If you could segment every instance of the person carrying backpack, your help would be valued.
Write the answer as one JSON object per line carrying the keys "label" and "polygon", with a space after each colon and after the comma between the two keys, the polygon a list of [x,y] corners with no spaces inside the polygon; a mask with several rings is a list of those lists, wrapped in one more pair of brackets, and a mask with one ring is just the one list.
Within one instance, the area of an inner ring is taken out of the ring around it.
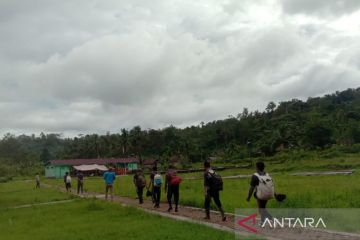
{"label": "person carrying backpack", "polygon": [[155,202],[154,205],[155,208],[159,208],[160,207],[159,203],[160,205],[161,192],[162,178],[159,172],[157,171],[154,172],[153,188],[154,202]]}
{"label": "person carrying backpack", "polygon": [[222,217],[222,221],[226,221],[226,218],[225,213],[220,200],[220,196],[219,192],[223,190],[223,182],[221,176],[217,174],[214,170],[210,168],[210,164],[208,161],[204,162],[204,183],[205,201],[204,206],[205,204],[205,211],[206,215],[205,219],[210,219],[210,207],[211,199],[213,199],[218,208],[220,212]]}
{"label": "person carrying backpack", "polygon": [[137,196],[138,194],[139,204],[143,204],[143,190],[146,185],[146,182],[145,177],[141,169],[138,169],[135,175],[134,176],[133,181],[136,188]]}
{"label": "person carrying backpack", "polygon": [[271,176],[264,171],[265,167],[265,166],[264,162],[257,162],[256,164],[256,168],[257,172],[252,175],[249,192],[248,193],[247,201],[250,201],[251,197],[254,191],[254,197],[256,198],[259,211],[259,212],[261,216],[261,222],[263,223],[267,218],[271,220],[272,219],[273,219],[269,212],[268,212],[266,208],[267,202],[271,199],[275,197],[274,188],[274,184],[272,179]]}
{"label": "person carrying backpack", "polygon": [[164,189],[166,194],[167,192],[167,198],[169,206],[168,211],[169,213],[172,209],[172,198],[174,195],[175,211],[176,212],[178,212],[179,194],[179,186],[182,180],[183,179],[179,176],[177,176],[177,172],[174,167],[171,166],[168,171],[165,178],[165,184]]}

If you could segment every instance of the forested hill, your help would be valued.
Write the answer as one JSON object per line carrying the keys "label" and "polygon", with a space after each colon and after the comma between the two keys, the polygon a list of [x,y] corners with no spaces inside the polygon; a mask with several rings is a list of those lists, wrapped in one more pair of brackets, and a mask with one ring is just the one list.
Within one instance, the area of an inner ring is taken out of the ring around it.
{"label": "forested hill", "polygon": [[325,148],[335,144],[344,145],[349,145],[360,142],[360,88],[356,89],[350,89],[321,97],[311,98],[305,101],[295,99],[277,104],[271,101],[263,112],[249,112],[246,108],[235,117],[225,119],[180,129],[172,126],[159,130],[143,130],[138,126],[129,130],[123,129],[118,133],[103,135],[93,134],[64,139],[59,134],[42,134],[38,136],[15,136],[11,134],[6,134],[0,142],[0,166],[20,165],[18,166],[31,166],[40,162],[45,163],[50,159],[137,156],[143,159],[151,158],[155,159],[166,160],[176,156],[186,162],[201,161],[210,156],[225,159],[239,159],[249,156],[268,156],[287,149],[296,148],[306,149]]}

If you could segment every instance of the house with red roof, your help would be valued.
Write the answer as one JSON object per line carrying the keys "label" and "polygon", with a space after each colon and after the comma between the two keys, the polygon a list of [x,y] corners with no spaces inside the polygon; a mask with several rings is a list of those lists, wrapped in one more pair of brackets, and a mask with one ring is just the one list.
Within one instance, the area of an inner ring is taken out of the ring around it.
{"label": "house with red roof", "polygon": [[97,159],[71,159],[51,160],[49,164],[45,167],[45,176],[48,178],[60,178],[64,176],[66,172],[70,173],[75,171],[75,169],[90,169],[91,171],[91,166],[97,166],[98,169],[96,171],[103,170],[110,166],[115,168],[115,171],[118,175],[125,174],[134,170],[138,169],[139,160],[136,158],[99,158]]}

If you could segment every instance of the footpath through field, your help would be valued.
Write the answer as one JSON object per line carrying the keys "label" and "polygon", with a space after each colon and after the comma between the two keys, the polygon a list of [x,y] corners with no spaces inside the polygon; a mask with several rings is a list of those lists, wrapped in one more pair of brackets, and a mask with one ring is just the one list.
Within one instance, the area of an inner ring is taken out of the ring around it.
{"label": "footpath through field", "polygon": [[[184,221],[205,225],[209,226],[216,229],[233,232],[237,235],[237,239],[241,239],[245,237],[255,237],[254,234],[244,231],[239,231],[235,226],[235,219],[234,214],[227,213],[227,222],[222,222],[220,216],[216,211],[212,211],[211,216],[211,220],[204,220],[204,211],[203,209],[187,206],[179,206],[179,212],[167,212],[168,204],[164,202],[160,206],[160,208],[154,209],[152,202],[144,199],[144,204],[139,204],[137,199],[130,198],[126,197],[114,196],[113,201],[123,205],[136,207],[150,213],[155,214],[174,219]],[[360,240],[360,235],[356,234],[341,232],[311,229],[299,229],[296,231],[290,231],[287,229],[269,229],[257,227],[256,228],[258,232],[255,239],[260,237],[264,239],[275,240],[310,240],[314,239],[321,240]],[[93,198],[105,200],[105,195],[102,193],[95,193],[89,192],[79,195],[73,192],[73,194],[83,198]],[[66,192],[64,188],[58,186],[48,185],[44,186],[56,188],[60,191]]]}

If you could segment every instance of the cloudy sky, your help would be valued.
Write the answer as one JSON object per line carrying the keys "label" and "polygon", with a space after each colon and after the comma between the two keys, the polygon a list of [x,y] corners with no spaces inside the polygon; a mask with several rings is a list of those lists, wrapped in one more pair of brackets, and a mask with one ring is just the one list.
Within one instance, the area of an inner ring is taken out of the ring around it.
{"label": "cloudy sky", "polygon": [[70,0],[66,1],[50,0],[0,0],[0,133],[12,132],[17,133],[61,132],[67,135],[92,132],[103,133],[107,131],[113,132],[139,125],[143,128],[160,128],[171,124],[181,127],[222,118],[239,113],[245,106],[252,110],[263,110],[269,101],[277,102],[294,98],[304,99],[349,88],[360,87],[360,0],[206,0]]}

